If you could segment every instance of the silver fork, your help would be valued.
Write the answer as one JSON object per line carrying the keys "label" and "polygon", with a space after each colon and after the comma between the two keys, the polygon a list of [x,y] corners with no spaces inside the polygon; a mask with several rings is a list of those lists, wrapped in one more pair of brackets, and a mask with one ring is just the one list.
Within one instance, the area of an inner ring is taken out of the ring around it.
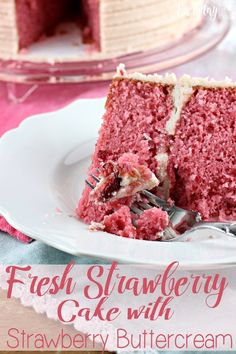
{"label": "silver fork", "polygon": [[[228,222],[209,222],[201,221],[201,216],[198,212],[181,208],[174,205],[171,205],[166,201],[160,198],[147,190],[143,190],[141,193],[147,200],[147,202],[137,202],[129,208],[134,214],[141,215],[143,211],[151,208],[155,206],[158,207],[167,212],[170,220],[170,224],[163,232],[163,241],[167,242],[176,241],[180,241],[186,239],[186,237],[190,237],[192,233],[198,230],[220,231],[226,235],[232,237],[236,238],[236,221]],[[96,183],[100,181],[99,178],[92,174],[90,175]],[[87,185],[92,189],[96,188],[92,183],[86,180]]]}

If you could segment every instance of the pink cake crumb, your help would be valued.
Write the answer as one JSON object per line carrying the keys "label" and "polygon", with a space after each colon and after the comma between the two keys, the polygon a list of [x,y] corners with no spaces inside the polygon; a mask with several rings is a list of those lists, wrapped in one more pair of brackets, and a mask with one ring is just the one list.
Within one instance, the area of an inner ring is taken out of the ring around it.
{"label": "pink cake crumb", "polygon": [[169,222],[169,218],[167,213],[161,209],[159,208],[153,207],[152,209],[146,210],[143,212],[137,221],[137,238],[141,239],[150,240],[154,240],[161,239],[161,232],[168,226]]}
{"label": "pink cake crumb", "polygon": [[[100,49],[100,23],[99,0],[84,0],[80,3],[79,1],[59,0],[15,0],[17,29],[19,37],[19,49],[26,48],[35,42],[44,39],[49,36],[59,33],[56,30],[56,26],[67,20],[72,20],[75,22],[82,22],[82,28],[84,27],[88,29],[90,33],[91,41],[95,44],[97,49]],[[65,34],[65,30],[62,30],[62,35]]]}
{"label": "pink cake crumb", "polygon": [[169,222],[169,218],[167,213],[162,210],[158,208],[154,207],[152,209],[146,210],[142,213],[140,217],[133,215],[130,210],[127,206],[123,206],[112,214],[104,217],[103,223],[104,227],[104,231],[115,234],[120,236],[138,239],[148,240],[152,241],[161,239],[161,232],[168,226]]}
{"label": "pink cake crumb", "polygon": [[114,213],[110,215],[105,216],[103,222],[104,227],[105,225],[105,231],[121,236],[126,237],[132,238],[136,238],[136,230],[132,222],[131,212],[130,211],[129,207],[125,206],[123,206],[120,208]]}

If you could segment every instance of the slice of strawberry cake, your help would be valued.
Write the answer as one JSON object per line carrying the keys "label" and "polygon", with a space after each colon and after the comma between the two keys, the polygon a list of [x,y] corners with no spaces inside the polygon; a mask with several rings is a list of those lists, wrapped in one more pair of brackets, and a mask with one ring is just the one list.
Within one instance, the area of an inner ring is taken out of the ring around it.
{"label": "slice of strawberry cake", "polygon": [[160,239],[163,231],[169,223],[167,214],[160,209],[155,207],[138,216],[130,212],[130,207],[143,198],[141,191],[146,188],[163,198],[172,200],[176,205],[201,212],[203,220],[236,220],[236,84],[228,80],[221,82],[184,76],[178,82],[174,74],[162,76],[157,75],[127,74],[121,65],[111,85],[106,104],[106,111],[90,169],[88,179],[93,182],[89,175],[92,173],[99,177],[100,181],[94,191],[86,186],[77,209],[78,217],[91,224],[92,228],[101,229],[122,236],[151,240]]}

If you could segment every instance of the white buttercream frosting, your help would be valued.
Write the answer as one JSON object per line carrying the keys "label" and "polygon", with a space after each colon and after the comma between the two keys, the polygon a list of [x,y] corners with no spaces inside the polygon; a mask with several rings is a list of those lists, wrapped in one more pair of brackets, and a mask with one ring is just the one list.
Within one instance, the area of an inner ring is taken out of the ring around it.
{"label": "white buttercream frosting", "polygon": [[[121,198],[126,196],[129,195],[133,195],[145,189],[150,190],[159,185],[159,181],[156,176],[152,172],[151,178],[147,180],[143,180],[142,178],[137,171],[137,173],[135,177],[125,174],[121,176],[121,181],[120,185],[121,187],[114,197],[119,198]],[[134,187],[132,187],[132,194],[130,192],[128,188],[128,187],[132,186],[133,182],[134,184],[138,184]]]}

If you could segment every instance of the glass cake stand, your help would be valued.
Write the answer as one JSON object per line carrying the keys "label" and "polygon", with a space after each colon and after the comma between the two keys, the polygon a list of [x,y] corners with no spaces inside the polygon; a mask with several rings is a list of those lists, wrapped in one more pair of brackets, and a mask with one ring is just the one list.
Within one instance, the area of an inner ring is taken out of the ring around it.
{"label": "glass cake stand", "polygon": [[187,62],[207,52],[220,43],[227,33],[230,27],[230,17],[228,11],[222,6],[213,19],[209,14],[203,14],[203,20],[200,26],[186,35],[180,40],[167,47],[163,47],[147,51],[132,53],[128,55],[110,57],[106,57],[100,53],[89,52],[87,47],[78,42],[79,35],[72,29],[71,33],[64,36],[60,35],[32,45],[26,53],[22,53],[13,58],[4,59],[0,59],[0,81],[4,81],[8,83],[8,94],[9,98],[14,100],[15,93],[13,84],[18,83],[23,84],[27,84],[28,87],[23,98],[27,97],[41,84],[46,84],[94,82],[102,81],[111,79],[119,63],[125,63],[126,69],[130,72],[138,71],[144,73],[149,73],[158,72]]}

